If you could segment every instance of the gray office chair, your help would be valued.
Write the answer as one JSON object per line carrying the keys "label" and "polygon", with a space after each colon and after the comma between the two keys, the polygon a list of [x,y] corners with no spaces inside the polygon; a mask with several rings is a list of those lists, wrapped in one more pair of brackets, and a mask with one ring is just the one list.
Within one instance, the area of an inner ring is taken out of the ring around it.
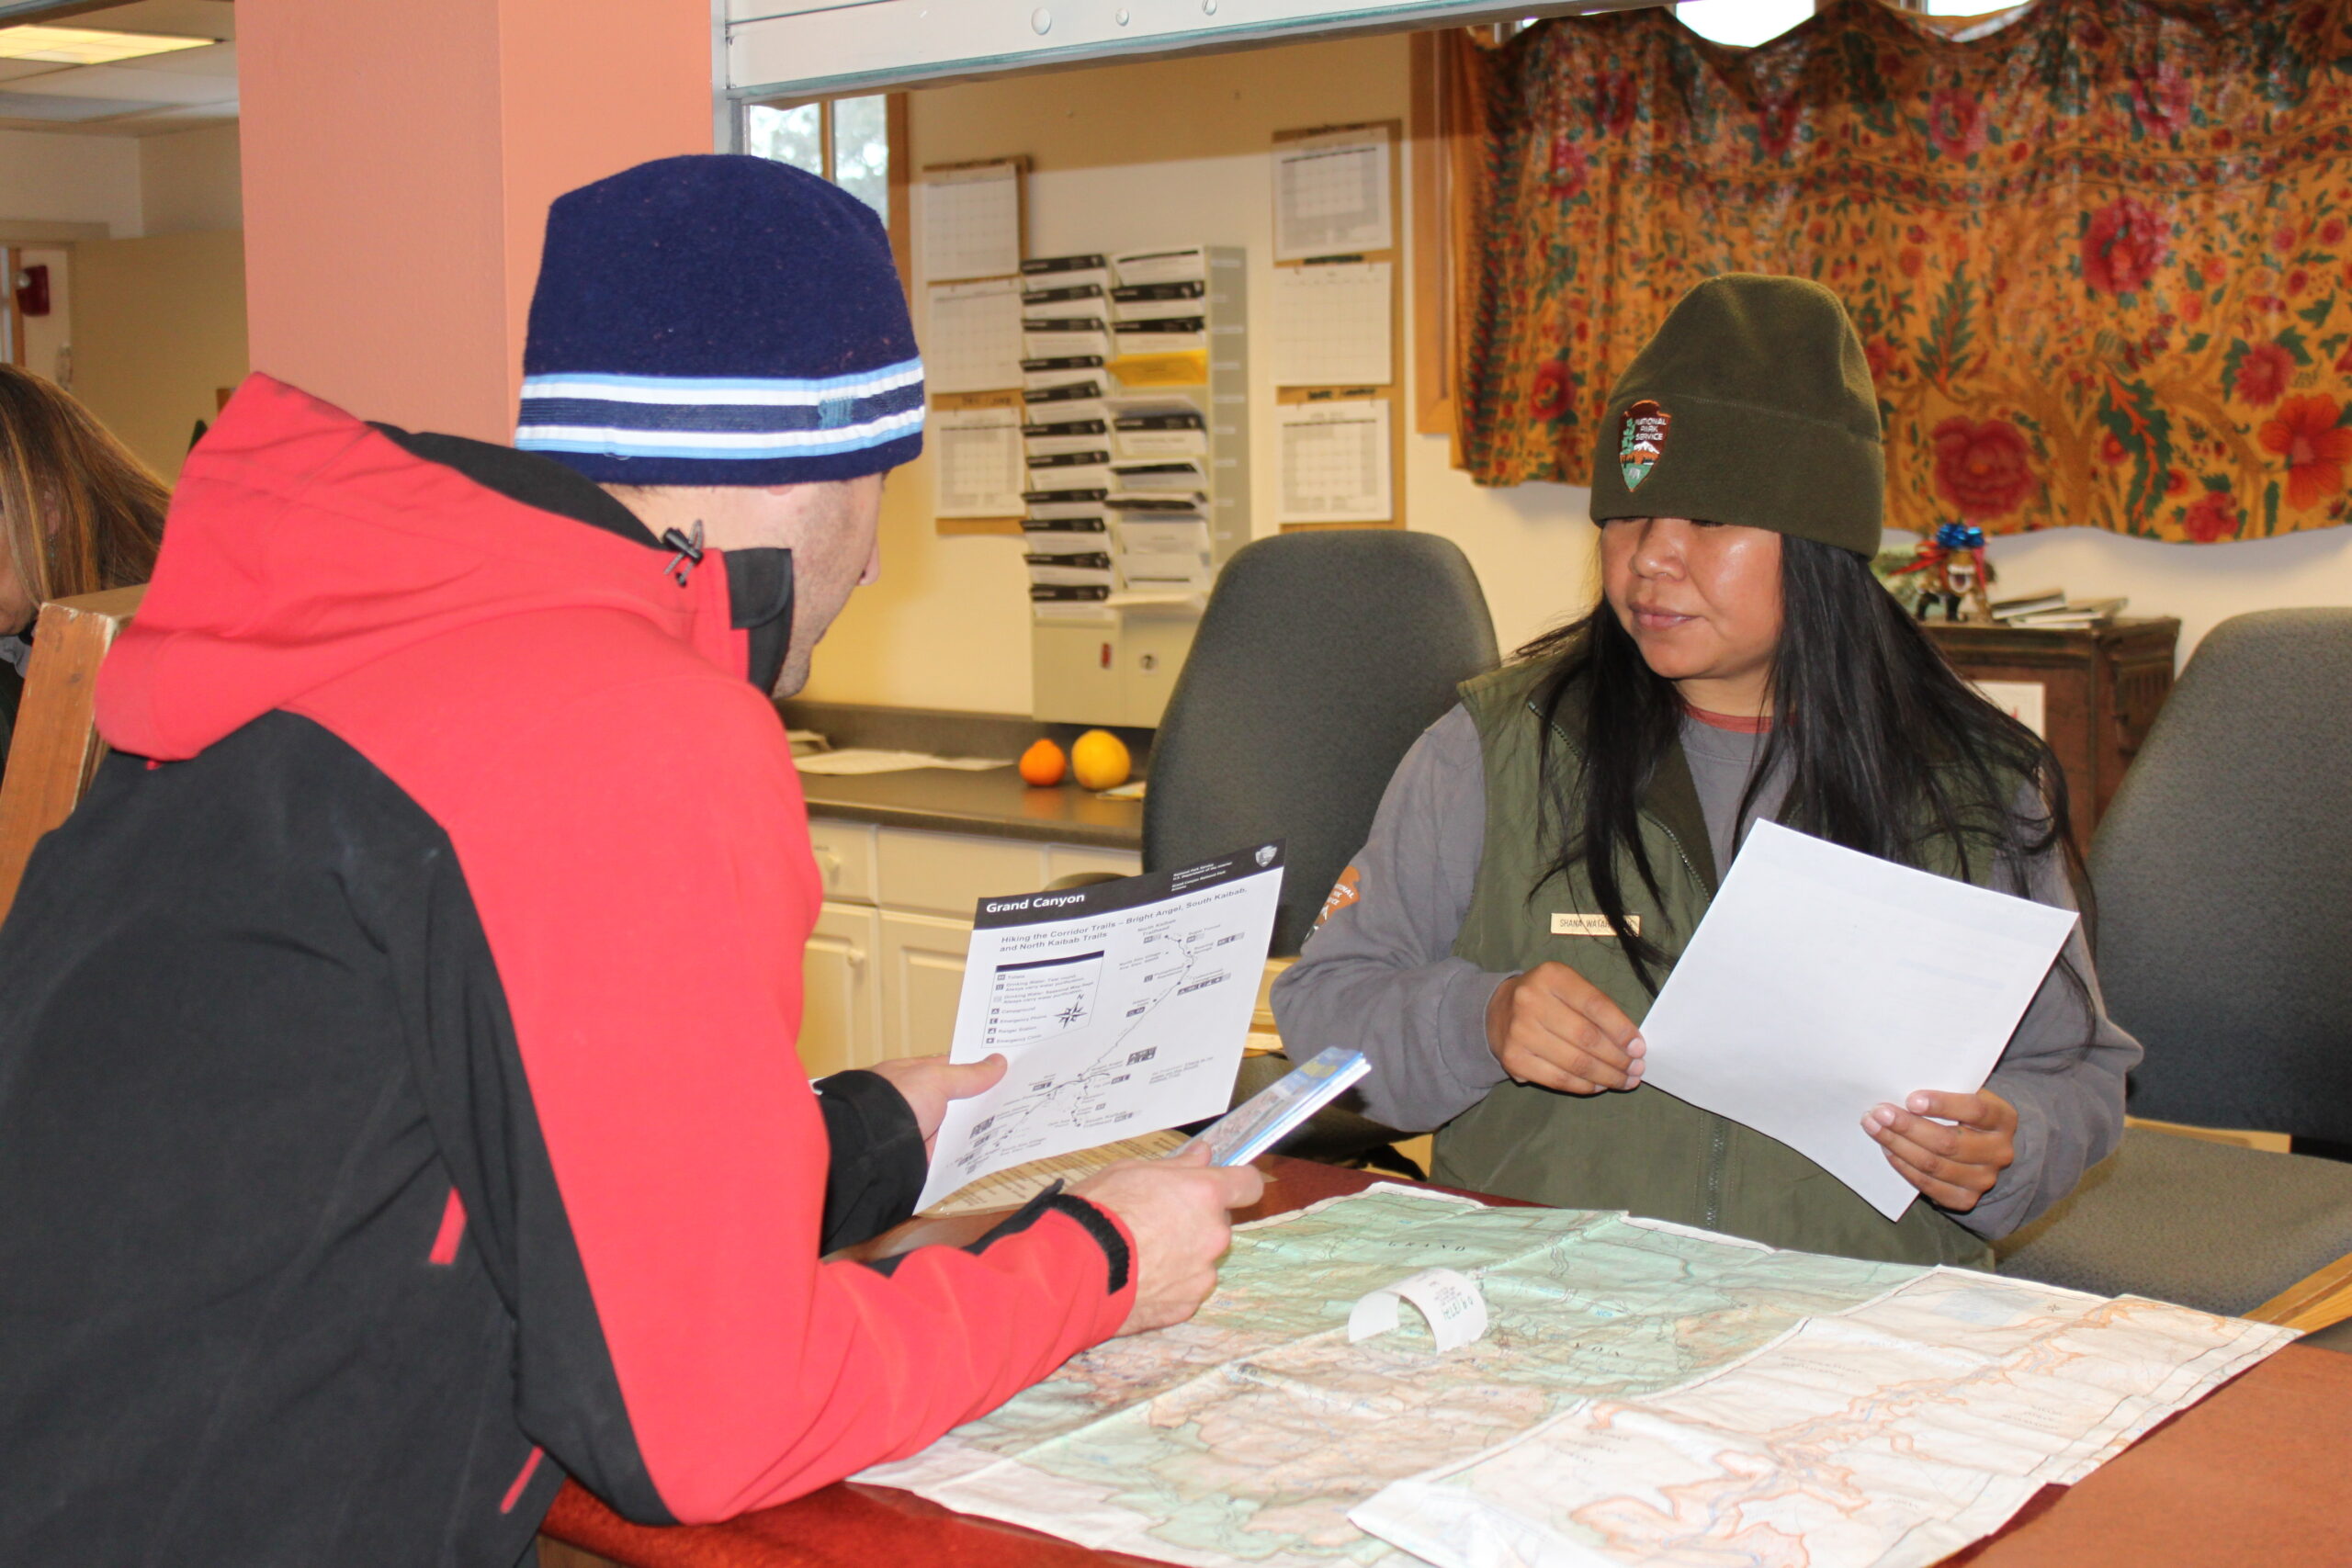
{"label": "gray office chair", "polygon": [[[2268,611],[2225,621],[2199,645],[2100,826],[2092,852],[2098,976],[2111,1013],[2147,1047],[2129,1102],[2134,1115],[2198,1125],[2281,1132],[2338,1148],[2352,1145],[2352,608]],[[1996,1246],[2000,1272],[2107,1293],[2138,1292],[2219,1312],[2243,1313],[2352,1251],[2352,1164],[2305,1155],[2280,1155],[2131,1128],[2118,1151],[2049,1214]]]}
{"label": "gray office chair", "polygon": [[[1280,535],[1248,545],[1224,567],[1154,740],[1142,844],[1146,870],[1180,866],[1258,842],[1283,840],[1286,870],[1271,946],[1273,957],[1296,955],[1334,882],[1363,842],[1389,777],[1417,737],[1457,701],[1456,685],[1498,662],[1492,620],[1476,575],[1456,546],[1434,536],[1381,529]],[[1329,1163],[1374,1163],[1414,1176],[1423,1174],[1387,1146],[1402,1135],[1340,1104],[1325,1110],[1284,1145],[1284,1153]],[[1236,1102],[1284,1074],[1293,1064],[1279,1054],[1244,1059]]]}
{"label": "gray office chair", "polygon": [[1456,684],[1496,666],[1498,657],[1490,615],[1472,568],[1454,544],[1431,535],[1386,530],[1343,530],[1282,535],[1248,545],[1224,567],[1155,738],[1145,810],[1143,861],[1147,871],[1179,866],[1267,840],[1284,840],[1286,872],[1272,949],[1275,957],[1296,954],[1336,878],[1364,842],[1383,790],[1411,742],[1457,701]]}

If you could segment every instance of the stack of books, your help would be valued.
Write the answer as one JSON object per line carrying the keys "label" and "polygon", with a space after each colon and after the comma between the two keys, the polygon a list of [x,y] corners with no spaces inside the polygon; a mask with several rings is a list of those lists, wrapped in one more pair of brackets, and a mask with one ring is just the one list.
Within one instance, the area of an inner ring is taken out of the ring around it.
{"label": "stack of books", "polygon": [[2070,602],[2062,590],[2050,589],[1996,597],[1989,602],[1994,619],[2007,626],[2049,629],[2076,629],[2095,626],[2118,616],[2129,602],[2122,596]]}

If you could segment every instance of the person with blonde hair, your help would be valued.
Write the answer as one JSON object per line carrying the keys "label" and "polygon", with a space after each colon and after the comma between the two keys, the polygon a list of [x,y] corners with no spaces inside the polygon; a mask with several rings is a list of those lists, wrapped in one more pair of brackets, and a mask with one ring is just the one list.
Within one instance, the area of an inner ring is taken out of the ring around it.
{"label": "person with blonde hair", "polygon": [[40,375],[0,363],[0,759],[5,757],[21,699],[30,629],[40,606],[50,601],[146,581],[154,565],[171,493],[165,484],[71,395]]}

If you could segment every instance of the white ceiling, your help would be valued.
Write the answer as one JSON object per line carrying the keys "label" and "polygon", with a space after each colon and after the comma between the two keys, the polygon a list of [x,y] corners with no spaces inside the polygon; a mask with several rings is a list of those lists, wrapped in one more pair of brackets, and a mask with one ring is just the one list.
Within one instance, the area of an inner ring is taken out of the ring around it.
{"label": "white ceiling", "polygon": [[102,65],[67,66],[25,60],[0,60],[0,129],[138,136],[164,133],[232,122],[238,114],[233,6],[230,0],[134,0],[126,4],[56,16],[54,22],[65,26],[221,39],[207,47]]}

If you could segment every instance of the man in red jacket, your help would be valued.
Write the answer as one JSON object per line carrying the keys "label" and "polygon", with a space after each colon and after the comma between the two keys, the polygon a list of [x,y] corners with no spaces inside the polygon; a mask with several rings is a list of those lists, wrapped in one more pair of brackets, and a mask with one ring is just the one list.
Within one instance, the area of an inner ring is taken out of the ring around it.
{"label": "man in red jacket", "polygon": [[261,375],[243,387],[184,469],[153,585],[100,676],[99,728],[114,750],[83,807],[35,853],[0,950],[0,1562],[63,1563],[514,1564],[566,1472],[639,1520],[705,1520],[777,1503],[930,1442],[1106,1337],[1188,1316],[1213,1283],[1228,1208],[1256,1196],[1256,1176],[1175,1162],[1124,1168],[1030,1205],[969,1248],[923,1247],[876,1267],[820,1258],[905,1216],[944,1100],[1001,1071],[911,1063],[808,1083],[797,1057],[801,949],[821,899],[796,773],[768,693],[797,688],[814,642],[873,566],[880,473],[920,449],[922,372],[880,224],[830,185],[757,159],[694,157],[642,165],[557,202],[531,323],[519,449],[370,425]]}

